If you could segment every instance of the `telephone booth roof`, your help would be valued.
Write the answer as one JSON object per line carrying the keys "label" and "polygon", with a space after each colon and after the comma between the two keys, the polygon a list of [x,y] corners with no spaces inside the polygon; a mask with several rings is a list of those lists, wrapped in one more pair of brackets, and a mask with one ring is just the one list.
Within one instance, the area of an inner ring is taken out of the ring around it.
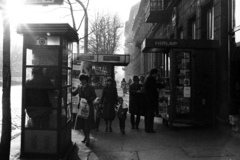
{"label": "telephone booth roof", "polygon": [[72,42],[78,42],[78,34],[69,24],[65,23],[56,23],[50,24],[43,23],[39,24],[22,24],[18,25],[17,32],[20,34],[29,35],[27,34],[40,35],[49,35],[47,34],[54,35],[64,35],[68,37]]}
{"label": "telephone booth roof", "polygon": [[141,47],[141,51],[144,53],[157,53],[163,51],[167,48],[176,48],[201,49],[211,49],[219,47],[219,41],[217,40],[195,40],[173,39],[150,39],[146,38],[143,42]]}

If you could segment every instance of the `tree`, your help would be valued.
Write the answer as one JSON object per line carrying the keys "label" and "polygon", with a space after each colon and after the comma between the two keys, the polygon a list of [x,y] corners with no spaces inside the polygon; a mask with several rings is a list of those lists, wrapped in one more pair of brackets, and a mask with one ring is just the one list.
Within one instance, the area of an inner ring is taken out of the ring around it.
{"label": "tree", "polygon": [[9,159],[11,142],[11,106],[10,101],[11,81],[10,58],[10,24],[8,19],[7,16],[6,6],[7,0],[1,0],[0,3],[1,10],[3,21],[3,85],[2,104],[2,115],[3,113],[2,120],[2,133],[0,145],[0,155],[1,159]]}
{"label": "tree", "polygon": [[[84,39],[84,53],[87,53],[88,51],[88,33],[89,35],[88,30],[88,18],[87,9],[89,4],[89,0],[87,2],[86,8],[83,2],[79,0],[72,0],[75,2],[71,2],[71,0],[67,0],[65,1],[69,6],[70,12],[73,25],[73,27],[76,31],[80,31],[79,30],[82,24],[84,18],[85,20],[84,37],[79,39],[79,41],[82,39]],[[81,20],[77,29],[76,24],[76,18],[74,16],[74,11],[78,11],[78,8],[77,10],[73,8],[76,8],[76,3],[80,5],[84,12],[84,15]],[[79,54],[79,44],[78,42],[77,50],[77,54]]]}
{"label": "tree", "polygon": [[123,26],[120,21],[120,19],[117,14],[116,14],[112,16],[109,14],[103,14],[97,13],[94,20],[91,24],[92,35],[89,35],[89,53],[94,54],[113,54],[118,50],[121,34],[121,29]]}

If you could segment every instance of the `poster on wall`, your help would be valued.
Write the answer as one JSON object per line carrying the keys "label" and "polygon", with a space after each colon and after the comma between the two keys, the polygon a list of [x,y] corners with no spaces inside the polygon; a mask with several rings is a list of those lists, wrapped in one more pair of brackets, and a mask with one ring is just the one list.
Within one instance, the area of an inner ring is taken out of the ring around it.
{"label": "poster on wall", "polygon": [[184,87],[184,97],[191,97],[191,87]]}

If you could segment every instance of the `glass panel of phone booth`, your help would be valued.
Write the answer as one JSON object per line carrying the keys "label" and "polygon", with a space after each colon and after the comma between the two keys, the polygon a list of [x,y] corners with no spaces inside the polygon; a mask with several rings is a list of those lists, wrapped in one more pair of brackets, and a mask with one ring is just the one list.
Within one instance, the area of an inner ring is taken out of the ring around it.
{"label": "glass panel of phone booth", "polygon": [[176,68],[177,66],[176,73],[177,77],[176,84],[176,99],[177,97],[176,104],[176,111],[175,109],[176,114],[176,118],[189,118],[190,109],[191,109],[190,103],[191,97],[191,77],[190,79],[191,71],[191,53],[189,52],[185,52],[179,51],[181,52],[176,52]]}
{"label": "glass panel of phone booth", "polygon": [[56,88],[47,75],[47,68],[37,67],[26,67],[26,72],[25,97],[25,110],[27,114],[26,115],[26,127],[29,128],[52,128],[56,127],[56,122],[55,124],[51,123],[58,121],[56,120],[57,116],[54,116],[56,112],[57,106],[58,92]]}
{"label": "glass panel of phone booth", "polygon": [[71,85],[72,83],[72,70],[70,69],[68,69],[67,83],[67,85]]}
{"label": "glass panel of phone booth", "polygon": [[72,50],[68,49],[68,67],[72,68],[73,60],[73,55]]}
{"label": "glass panel of phone booth", "polygon": [[26,65],[38,65],[43,66],[41,65],[48,66],[57,66],[58,64],[58,48],[47,48],[43,47],[41,48],[27,49],[26,56]]}

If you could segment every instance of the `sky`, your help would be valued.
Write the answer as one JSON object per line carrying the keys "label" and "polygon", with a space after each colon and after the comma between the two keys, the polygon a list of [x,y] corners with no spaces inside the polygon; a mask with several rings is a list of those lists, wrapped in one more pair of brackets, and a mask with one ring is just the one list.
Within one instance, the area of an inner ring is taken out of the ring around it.
{"label": "sky", "polygon": [[[51,5],[47,6],[29,5],[23,5],[21,0],[8,0],[8,5],[9,17],[11,21],[11,25],[13,29],[12,33],[17,35],[16,30],[17,24],[22,23],[69,23],[71,26],[71,19],[65,12],[69,13],[69,10],[63,9],[58,8],[64,8],[64,5],[55,6]],[[101,12],[114,14],[117,13],[121,20],[123,24],[128,20],[131,7],[141,0],[89,0],[89,5],[88,10],[89,20],[90,22],[96,12]],[[118,54],[124,54],[124,30],[122,30],[121,46],[117,53]],[[84,37],[84,24],[80,29],[79,37]],[[123,77],[123,72],[121,67],[117,67],[118,73],[120,73],[119,78]],[[79,20],[81,19],[84,13],[83,11],[79,11]],[[2,23],[0,25],[0,35],[2,32]],[[80,0],[86,5],[87,0]],[[0,22],[1,23],[1,19]]]}
{"label": "sky", "polygon": [[[27,6],[22,4],[21,0],[8,0],[9,2],[8,9],[13,23],[28,22],[37,23],[42,22],[50,23],[65,22],[69,21],[69,17],[61,10],[56,10],[57,7],[63,8],[65,6],[61,5],[54,5],[45,6],[27,5]],[[103,11],[109,13],[118,13],[119,16],[122,21],[125,22],[128,20],[130,10],[133,5],[140,1],[141,0],[89,0],[89,3],[88,12],[90,19],[92,14],[93,16],[95,12],[99,11]],[[87,0],[82,0],[82,2],[87,2]],[[70,10],[64,10],[64,11],[68,12]],[[84,13],[83,11],[80,12]]]}
{"label": "sky", "polygon": [[[64,5],[51,5],[47,6],[31,5],[23,5],[22,0],[8,0],[9,3],[8,8],[11,21],[12,27],[16,29],[17,28],[17,24],[22,23],[68,23],[72,25],[71,19],[69,15],[69,9],[64,9]],[[128,20],[131,7],[141,0],[89,0],[88,12],[89,24],[93,18],[96,12],[101,12],[114,14],[117,13],[121,20],[123,24]],[[124,29],[121,30],[122,34],[120,51],[119,49],[118,53],[123,55],[124,33]],[[78,8],[82,11],[77,12],[78,18],[76,17],[78,25],[81,19],[84,13],[81,7]],[[79,37],[84,37],[84,24],[80,27]],[[86,5],[87,0],[80,0]],[[90,32],[90,26],[89,29]]]}

